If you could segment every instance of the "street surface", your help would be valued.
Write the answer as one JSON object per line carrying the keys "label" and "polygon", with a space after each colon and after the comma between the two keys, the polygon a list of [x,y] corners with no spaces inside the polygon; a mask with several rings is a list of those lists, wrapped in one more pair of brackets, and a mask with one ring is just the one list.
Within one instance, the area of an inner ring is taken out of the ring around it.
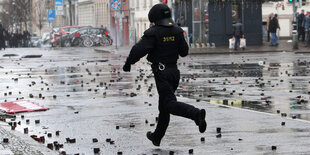
{"label": "street surface", "polygon": [[[21,122],[14,131],[8,131],[0,130],[1,139],[8,132],[19,135],[21,141],[29,141],[30,135],[45,136],[45,143],[38,146],[37,142],[29,144],[30,150],[24,151],[16,146],[8,144],[1,144],[14,152],[28,154],[38,151],[34,154],[57,154],[57,151],[48,151],[47,145],[56,142],[62,145],[67,154],[94,154],[94,149],[100,149],[99,154],[163,154],[189,154],[189,150],[193,149],[193,154],[252,154],[310,154],[310,112],[309,108],[310,80],[309,66],[310,54],[296,54],[291,52],[215,55],[193,55],[180,59],[179,64],[181,74],[180,86],[176,93],[181,101],[206,109],[208,127],[206,132],[201,134],[193,121],[178,117],[172,116],[170,120],[170,125],[160,147],[154,147],[145,135],[147,131],[154,131],[156,124],[156,118],[158,114],[157,105],[158,98],[154,81],[150,68],[145,59],[133,66],[130,73],[122,72],[122,66],[130,49],[113,50],[112,52],[97,52],[87,48],[35,49],[26,49],[8,49],[0,53],[0,101],[30,100],[50,109],[46,111],[23,113],[17,114],[15,122]],[[10,130],[9,125],[1,125],[0,128]],[[29,129],[28,134],[24,134],[24,127]],[[221,135],[217,132],[217,128],[221,128]]]}

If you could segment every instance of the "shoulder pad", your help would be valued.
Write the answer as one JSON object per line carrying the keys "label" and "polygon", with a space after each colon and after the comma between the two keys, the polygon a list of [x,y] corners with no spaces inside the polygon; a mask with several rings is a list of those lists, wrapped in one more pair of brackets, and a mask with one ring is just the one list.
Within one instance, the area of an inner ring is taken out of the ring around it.
{"label": "shoulder pad", "polygon": [[149,36],[155,35],[156,33],[156,29],[158,29],[154,26],[155,27],[150,27],[150,28],[144,31],[144,35]]}

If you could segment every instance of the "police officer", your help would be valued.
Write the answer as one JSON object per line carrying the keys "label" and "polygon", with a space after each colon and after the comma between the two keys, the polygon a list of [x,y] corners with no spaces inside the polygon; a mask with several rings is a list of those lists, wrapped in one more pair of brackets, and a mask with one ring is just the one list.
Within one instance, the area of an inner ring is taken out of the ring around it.
{"label": "police officer", "polygon": [[187,118],[192,119],[196,124],[198,126],[201,133],[205,132],[207,125],[205,119],[206,111],[203,109],[198,109],[191,105],[180,102],[178,102],[174,93],[178,86],[180,78],[180,72],[177,67],[177,61],[179,56],[183,57],[187,56],[189,48],[184,38],[182,29],[176,26],[171,18],[171,9],[165,4],[160,3],[153,6],[148,15],[149,21],[154,25],[144,32],[142,39],[136,44],[132,48],[123,68],[124,72],[130,72],[131,66],[137,62],[146,55],[148,55],[146,59],[152,63],[151,67],[154,75],[158,93],[159,93],[159,112],[158,123],[154,132],[147,132],[147,137],[155,146],[159,146],[169,124],[170,118],[170,114]]}

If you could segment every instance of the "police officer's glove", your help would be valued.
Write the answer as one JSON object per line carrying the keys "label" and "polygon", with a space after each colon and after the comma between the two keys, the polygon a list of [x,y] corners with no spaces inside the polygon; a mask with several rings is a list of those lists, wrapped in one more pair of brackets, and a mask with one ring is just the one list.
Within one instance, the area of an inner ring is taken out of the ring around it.
{"label": "police officer's glove", "polygon": [[123,67],[123,71],[128,72],[130,72],[131,68],[131,65],[126,63]]}

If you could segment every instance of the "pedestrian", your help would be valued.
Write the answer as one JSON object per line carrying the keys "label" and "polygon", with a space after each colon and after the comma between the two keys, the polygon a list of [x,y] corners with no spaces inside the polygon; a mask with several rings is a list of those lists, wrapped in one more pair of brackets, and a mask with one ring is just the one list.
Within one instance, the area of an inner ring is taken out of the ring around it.
{"label": "pedestrian", "polygon": [[177,25],[181,27],[184,27],[185,25],[185,20],[183,15],[181,15],[177,20]]}
{"label": "pedestrian", "polygon": [[206,111],[203,109],[198,109],[191,105],[182,102],[178,102],[174,93],[178,87],[180,76],[180,71],[178,70],[177,63],[179,56],[184,57],[188,55],[189,48],[183,36],[184,31],[174,23],[171,17],[171,9],[165,4],[160,3],[153,6],[149,12],[148,17],[150,22],[155,24],[155,26],[151,27],[144,32],[144,34],[139,42],[133,46],[123,68],[124,72],[130,72],[131,66],[137,62],[143,57],[147,55],[147,60],[152,63],[151,67],[153,72],[159,96],[159,110],[158,123],[154,132],[147,132],[146,137],[156,146],[160,146],[161,140],[164,136],[170,120],[170,114],[187,118],[193,120],[199,128],[200,133],[205,132],[207,125],[205,119]]}
{"label": "pedestrian", "polygon": [[278,28],[279,30],[280,28],[279,23],[277,18],[278,16],[276,13],[273,18],[272,16],[272,18],[269,25],[269,30],[271,34],[271,39],[270,46],[277,46],[278,44],[278,39],[276,33]]}
{"label": "pedestrian", "polygon": [[305,20],[304,10],[301,10],[301,13],[299,14],[297,18],[298,18],[298,24],[297,22],[298,26],[298,39],[299,41],[301,36],[301,41],[304,42],[305,40],[305,27],[304,29],[302,22],[303,24],[304,18]]}
{"label": "pedestrian", "polygon": [[266,25],[267,37],[267,42],[270,42],[270,36],[269,25],[271,20],[274,15],[272,12],[271,14],[269,14]]}
{"label": "pedestrian", "polygon": [[234,45],[234,50],[237,50],[237,45],[240,44],[240,39],[243,38],[244,38],[243,31],[243,24],[241,23],[241,19],[238,19],[237,23],[235,24],[233,24],[233,33],[235,42]]}
{"label": "pedestrian", "polygon": [[4,49],[5,51],[5,33],[4,35],[5,31],[1,23],[0,24],[0,50]]}
{"label": "pedestrian", "polygon": [[302,26],[304,27],[305,31],[306,46],[306,47],[310,45],[310,29],[309,31],[310,27],[310,12],[307,12],[307,13],[303,21]]}

